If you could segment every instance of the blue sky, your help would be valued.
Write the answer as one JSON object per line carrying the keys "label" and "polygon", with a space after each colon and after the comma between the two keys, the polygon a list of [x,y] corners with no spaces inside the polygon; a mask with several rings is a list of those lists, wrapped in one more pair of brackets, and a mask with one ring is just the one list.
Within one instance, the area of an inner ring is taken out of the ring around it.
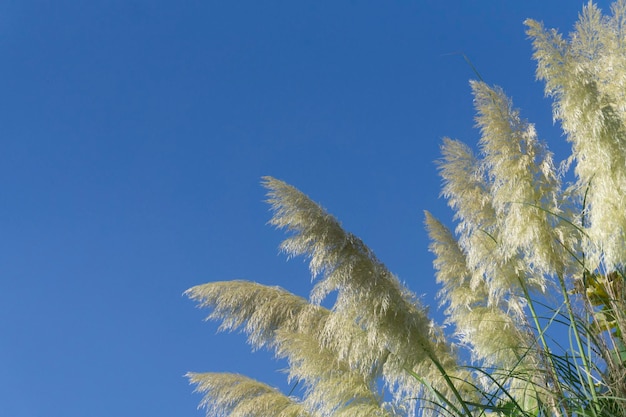
{"label": "blue sky", "polygon": [[271,175],[295,185],[340,218],[345,228],[359,235],[408,286],[430,304],[437,289],[422,223],[425,208],[449,222],[450,213],[438,196],[440,184],[435,165],[442,137],[449,136],[474,144],[477,138],[468,80],[475,76],[457,52],[467,53],[486,81],[502,86],[553,148],[564,150],[560,131],[552,125],[550,102],[543,97],[543,86],[534,80],[534,65],[522,22],[530,16],[568,33],[584,1],[346,1],[324,2],[302,1],[17,1],[0,2],[0,247],[0,417],[200,416],[195,395],[183,375],[188,371],[230,371],[243,373],[284,388],[281,365],[265,352],[250,353],[241,334],[216,334],[217,324],[202,322],[205,314],[181,294],[193,285],[215,280],[250,279],[306,295],[311,285],[306,265],[300,258],[289,261],[276,249],[284,235],[266,225],[270,217],[259,178]]}

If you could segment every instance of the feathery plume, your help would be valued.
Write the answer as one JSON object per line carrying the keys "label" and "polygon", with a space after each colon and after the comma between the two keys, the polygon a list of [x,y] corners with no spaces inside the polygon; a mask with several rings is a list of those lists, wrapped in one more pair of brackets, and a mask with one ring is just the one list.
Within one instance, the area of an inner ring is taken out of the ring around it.
{"label": "feathery plume", "polygon": [[265,417],[269,416],[282,417],[313,417],[314,415],[309,414],[302,405],[292,398],[284,395],[276,389],[247,377],[238,374],[222,373],[188,373],[187,376],[192,384],[196,385],[195,391],[205,395],[199,406],[206,409],[207,414],[216,417]]}
{"label": "feathery plume", "polygon": [[626,262],[626,213],[624,209],[626,202],[626,89],[626,45],[624,41],[624,1],[619,1],[614,5],[612,18],[603,18],[597,6],[591,3],[584,9],[569,42],[554,32],[545,30],[541,24],[531,20],[527,20],[528,33],[533,40],[534,56],[538,63],[537,77],[546,82],[546,93],[554,98],[554,118],[560,121],[568,139],[572,144],[572,158],[576,163],[577,188],[583,193],[586,206],[582,215],[586,221],[580,225],[585,231],[582,248],[587,263],[586,268],[592,270],[602,267],[606,271],[612,271]]}

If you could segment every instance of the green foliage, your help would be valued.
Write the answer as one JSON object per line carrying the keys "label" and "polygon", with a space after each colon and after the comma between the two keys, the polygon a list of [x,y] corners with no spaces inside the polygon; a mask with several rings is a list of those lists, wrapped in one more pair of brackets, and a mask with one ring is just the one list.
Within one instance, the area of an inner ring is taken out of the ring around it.
{"label": "green foliage", "polygon": [[[526,21],[538,65],[537,76],[546,83],[546,94],[554,98],[554,117],[559,120],[572,147],[572,155],[557,168],[549,149],[500,88],[478,81],[471,82],[480,136],[476,153],[460,141],[444,138],[439,169],[443,180],[442,193],[455,213],[456,229],[451,231],[428,212],[425,222],[430,235],[440,299],[450,332],[432,321],[414,295],[383,265],[360,239],[344,230],[338,221],[300,191],[283,182],[269,177],[263,179],[274,214],[270,223],[290,233],[280,248],[290,256],[305,256],[316,281],[308,300],[281,289],[244,281],[214,282],[192,288],[186,293],[202,307],[211,308],[210,319],[222,320],[221,330],[242,330],[254,348],[267,348],[288,362],[288,378],[303,387],[300,396],[287,395],[246,377],[230,374],[189,374],[209,414],[221,416],[381,416],[438,415],[523,417],[556,416],[626,417],[626,210],[626,12],[626,0],[614,3],[611,16],[604,16],[592,2],[584,9],[574,31],[568,39],[534,21]],[[552,336],[566,329],[570,342],[564,346]],[[459,360],[459,348],[469,353],[469,364]],[[573,168],[573,182],[566,182],[568,168]]]}

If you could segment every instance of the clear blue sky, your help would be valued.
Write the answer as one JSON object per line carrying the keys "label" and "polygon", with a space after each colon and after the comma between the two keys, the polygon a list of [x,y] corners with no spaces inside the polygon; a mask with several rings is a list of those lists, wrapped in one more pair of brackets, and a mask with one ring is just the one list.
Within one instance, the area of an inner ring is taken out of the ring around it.
{"label": "clear blue sky", "polygon": [[236,371],[284,388],[280,366],[265,351],[251,354],[241,335],[215,334],[217,325],[201,321],[206,314],[181,294],[190,286],[214,280],[247,279],[280,286],[306,296],[311,280],[303,260],[288,260],[276,250],[284,235],[266,225],[270,217],[259,182],[262,175],[273,175],[294,185],[318,201],[375,250],[381,260],[428,303],[437,291],[421,212],[427,208],[447,221],[450,215],[441,199],[435,164],[442,136],[476,142],[469,79],[475,76],[457,52],[467,53],[486,81],[501,85],[554,147],[564,139],[552,125],[549,101],[543,97],[543,86],[534,80],[534,65],[522,22],[530,16],[568,33],[581,9],[583,0],[467,1],[146,1],[47,1],[13,0],[0,3],[0,417],[200,416],[195,395],[183,375],[188,371]]}

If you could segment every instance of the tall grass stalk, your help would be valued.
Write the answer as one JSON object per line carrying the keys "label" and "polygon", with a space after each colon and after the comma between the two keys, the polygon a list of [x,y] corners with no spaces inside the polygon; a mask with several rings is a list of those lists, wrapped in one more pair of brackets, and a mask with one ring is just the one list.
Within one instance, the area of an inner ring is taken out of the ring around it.
{"label": "tall grass stalk", "polygon": [[189,379],[204,396],[201,404],[209,415],[223,417],[398,417],[403,416],[510,417],[626,417],[626,0],[617,0],[605,16],[591,1],[583,10],[573,32],[567,38],[533,20],[526,21],[527,32],[533,43],[538,78],[545,82],[546,95],[553,99],[553,115],[571,146],[571,155],[558,165],[531,123],[524,119],[501,88],[488,85],[465,56],[479,80],[471,82],[479,134],[477,147],[444,137],[438,165],[443,195],[454,213],[453,230],[427,212],[425,218],[445,322],[435,323],[417,297],[389,270],[359,238],[344,230],[338,220],[296,188],[269,176],[263,180],[273,212],[270,223],[290,234],[280,248],[290,256],[305,256],[315,283],[308,297],[297,296],[281,288],[244,281],[212,282],[192,288],[185,293],[202,307],[212,309],[209,318],[222,321],[220,330],[242,330],[253,348],[267,348],[287,363],[287,378],[294,388],[286,393],[238,374],[189,373]]}

